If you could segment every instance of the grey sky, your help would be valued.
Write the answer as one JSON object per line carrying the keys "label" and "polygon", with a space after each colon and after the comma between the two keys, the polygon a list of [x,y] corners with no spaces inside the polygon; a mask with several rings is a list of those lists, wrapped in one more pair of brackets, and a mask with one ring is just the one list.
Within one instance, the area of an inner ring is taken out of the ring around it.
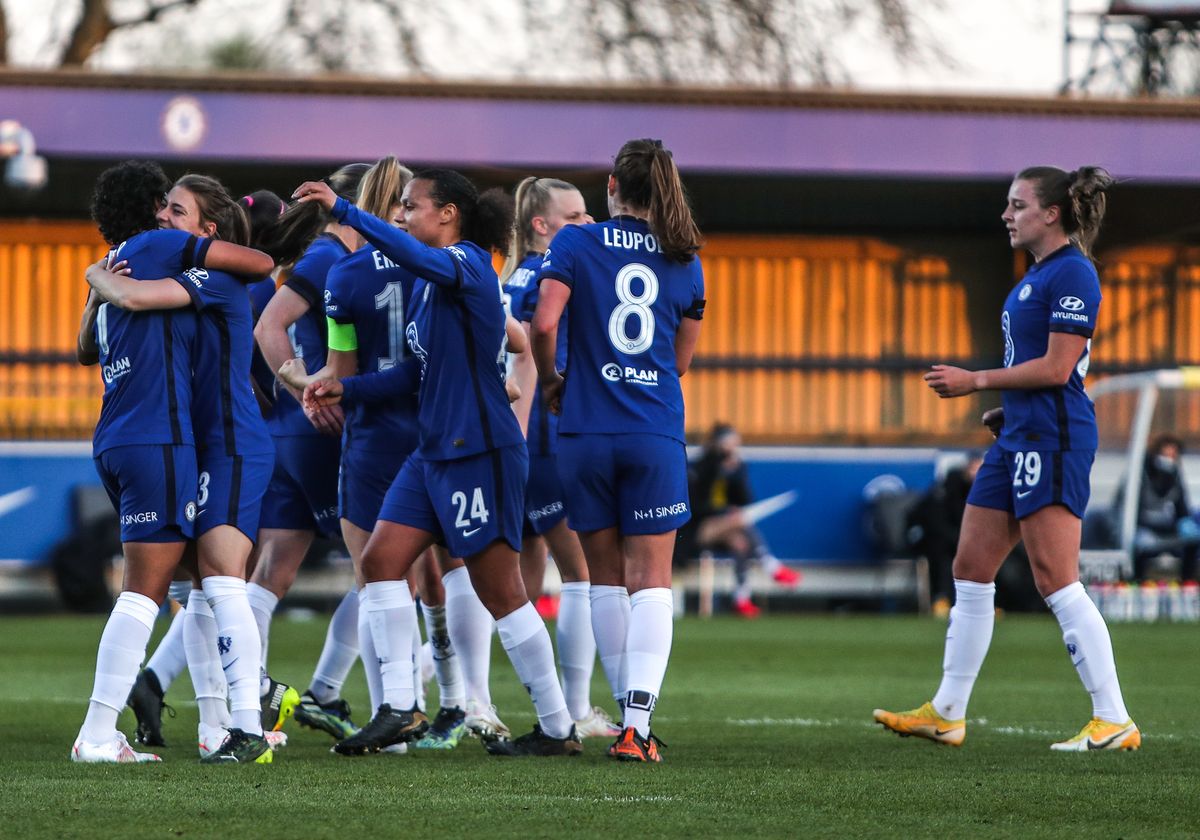
{"label": "grey sky", "polygon": [[[939,5],[914,0],[915,6],[954,66],[904,66],[867,31],[852,32],[840,57],[856,86],[863,89],[987,93],[1053,93],[1061,83],[1062,0],[943,0]],[[167,66],[198,66],[201,60],[193,54],[203,48],[196,32],[214,40],[246,32],[269,43],[279,17],[280,0],[207,0],[201,27],[191,15],[186,29],[167,18],[166,31],[176,48],[163,47],[161,32],[152,45],[146,35],[116,35],[93,63],[97,68],[118,70],[136,67],[139,54],[153,50]],[[435,74],[449,77],[486,79],[510,75],[505,56],[521,53],[530,34],[521,31],[512,14],[513,0],[477,0],[468,6],[479,11],[472,15],[457,15],[453,25],[431,19],[431,40],[469,44],[470,48],[430,57]],[[45,65],[44,46],[69,28],[75,0],[0,0],[8,11],[13,32],[10,48],[13,64]],[[357,23],[379,40],[383,55],[390,50],[375,21],[363,20]],[[1076,9],[1105,7],[1106,0],[1072,0]],[[142,0],[116,0],[118,12],[127,2],[137,9]],[[548,0],[552,3],[565,3],[571,0]]]}

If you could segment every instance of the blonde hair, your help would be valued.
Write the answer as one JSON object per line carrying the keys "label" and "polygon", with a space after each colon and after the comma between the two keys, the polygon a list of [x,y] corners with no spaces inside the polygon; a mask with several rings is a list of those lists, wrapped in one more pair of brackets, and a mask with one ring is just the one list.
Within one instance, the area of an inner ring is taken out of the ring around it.
{"label": "blonde hair", "polygon": [[534,234],[532,227],[532,221],[536,216],[544,214],[549,207],[554,191],[578,191],[574,185],[563,180],[531,176],[522,180],[514,191],[515,214],[513,235],[500,276],[502,284],[512,275],[527,254],[535,250],[532,245]]}
{"label": "blonde hair", "polygon": [[388,156],[379,160],[366,172],[358,186],[356,205],[362,210],[380,218],[386,218],[394,207],[399,204],[404,187],[413,179],[413,172],[398,162],[394,156]]}

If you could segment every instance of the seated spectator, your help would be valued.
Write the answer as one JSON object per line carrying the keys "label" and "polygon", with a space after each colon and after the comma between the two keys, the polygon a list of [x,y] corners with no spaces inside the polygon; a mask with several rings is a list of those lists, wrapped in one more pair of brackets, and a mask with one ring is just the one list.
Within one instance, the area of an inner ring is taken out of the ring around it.
{"label": "seated spectator", "polygon": [[711,551],[733,556],[736,584],[733,603],[735,612],[747,618],[757,617],[761,609],[751,601],[748,574],[751,564],[757,562],[778,583],[794,587],[799,581],[800,575],[773,556],[757,528],[743,515],[742,508],[753,502],[746,467],[740,456],[741,437],[732,426],[720,423],[715,425],[698,458],[689,464],[689,488],[693,517],[681,539],[691,538],[693,551]]}
{"label": "seated spectator", "polygon": [[931,610],[935,616],[945,618],[949,613],[954,590],[952,568],[968,494],[983,460],[980,453],[971,453],[966,462],[951,469],[922,496],[912,514],[912,524],[919,526],[920,537],[914,548],[928,559],[930,580]]}
{"label": "seated spectator", "polygon": [[[1197,544],[1200,539],[1200,528],[1191,513],[1181,462],[1183,447],[1182,440],[1165,433],[1154,439],[1147,450],[1138,500],[1134,546],[1134,578],[1139,581],[1146,579],[1153,561],[1161,554],[1169,554],[1179,558],[1181,563],[1180,575],[1183,580],[1195,580],[1197,560]],[[1123,482],[1114,500],[1113,515],[1119,518],[1123,505]]]}

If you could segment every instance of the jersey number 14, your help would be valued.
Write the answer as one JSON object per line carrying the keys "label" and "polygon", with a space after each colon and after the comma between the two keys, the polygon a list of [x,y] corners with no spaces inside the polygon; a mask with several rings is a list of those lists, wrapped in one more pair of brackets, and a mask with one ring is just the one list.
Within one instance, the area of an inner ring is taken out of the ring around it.
{"label": "jersey number 14", "polygon": [[394,367],[402,357],[405,345],[405,319],[402,283],[393,281],[388,283],[382,291],[375,296],[376,310],[387,310],[389,355],[385,357],[377,357],[377,371],[384,371]]}

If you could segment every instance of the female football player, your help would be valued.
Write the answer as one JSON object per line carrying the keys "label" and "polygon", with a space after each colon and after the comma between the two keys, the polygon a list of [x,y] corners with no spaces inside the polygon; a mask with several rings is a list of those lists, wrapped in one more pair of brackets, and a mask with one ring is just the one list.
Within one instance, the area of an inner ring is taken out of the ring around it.
{"label": "female football player", "polygon": [[[624,728],[609,754],[627,761],[660,761],[659,742],[651,733],[650,718],[660,692],[670,652],[673,626],[671,563],[675,532],[689,517],[683,402],[680,379],[690,366],[704,309],[704,281],[697,253],[701,240],[670,152],[655,140],[630,140],[619,151],[607,183],[609,222],[562,228],[553,239],[542,265],[539,299],[532,323],[533,346],[543,397],[552,410],[560,412],[558,463],[570,527],[580,535],[591,579],[593,626],[607,628],[596,635],[602,661],[612,681],[615,671],[623,698]],[[564,310],[568,320],[568,382],[558,368],[558,329]],[[619,639],[624,639],[624,666],[615,650]]]}
{"label": "female football player", "polygon": [[[290,589],[302,560],[317,535],[332,537],[338,535],[337,492],[343,418],[340,409],[320,410],[307,417],[299,404],[300,392],[290,390],[283,381],[271,388],[276,401],[267,421],[276,449],[275,469],[263,503],[259,534],[248,591],[263,643],[262,661],[267,662],[270,620],[279,601]],[[254,331],[256,342],[270,370],[275,372],[287,359],[298,358],[311,372],[321,369],[326,363],[326,323],[323,310],[326,277],[333,264],[362,245],[357,232],[330,219],[320,208],[293,206],[271,227],[262,247],[287,269],[287,277],[263,307]],[[359,617],[356,593],[347,593],[332,617],[329,634],[313,682],[329,701],[324,704],[308,704],[300,720],[342,737],[354,731],[348,706],[337,696],[342,682],[358,654]],[[269,724],[278,725],[300,704],[300,694],[271,679],[264,670],[259,687]],[[370,164],[356,163],[341,167],[327,179],[335,191],[352,201]]]}
{"label": "female football player", "polygon": [[364,595],[382,668],[386,701],[364,730],[334,747],[343,754],[362,754],[419,736],[428,723],[416,707],[409,648],[416,613],[404,577],[417,557],[436,541],[444,541],[451,555],[465,557],[472,584],[496,621],[502,642],[537,711],[539,722],[533,732],[515,740],[488,741],[488,750],[500,754],[574,755],[582,751],[557,680],[549,635],[525,593],[518,567],[527,452],[496,362],[505,338],[505,318],[498,281],[488,251],[507,246],[512,220],[511,202],[497,191],[480,196],[467,178],[451,170],[426,170],[410,181],[403,194],[405,232],[361,212],[319,182],[301,184],[294,196],[303,202],[317,202],[360,232],[387,257],[418,275],[405,333],[412,358],[385,372],[312,384],[309,398],[339,396],[343,390],[351,401],[419,390],[420,443],[391,486],[363,555]]}
{"label": "female football player", "polygon": [[1101,296],[1098,276],[1089,256],[1106,210],[1106,192],[1114,181],[1102,168],[1086,167],[1070,172],[1040,165],[1019,172],[1010,187],[1003,218],[1012,248],[1027,250],[1035,261],[1005,301],[1001,322],[1005,348],[1003,368],[975,371],[937,364],[923,378],[941,398],[961,397],[982,390],[1001,390],[1002,406],[983,415],[998,439],[987,454],[969,494],[953,566],[956,601],[950,615],[941,685],[932,700],[913,710],[897,713],[875,709],[875,720],[894,731],[957,746],[964,742],[967,702],[991,641],[994,619],[994,581],[999,567],[1019,539],[1024,541],[1037,586],[1061,626],[1067,651],[1093,703],[1093,717],[1077,735],[1051,745],[1055,751],[1137,750],[1142,736],[1125,708],[1107,626],[1079,580],[1081,522],[1090,492],[1089,478],[1098,438],[1095,411],[1083,387]]}
{"label": "female football player", "polygon": [[[181,569],[170,587],[170,596],[185,608],[177,611],[171,625],[135,682],[128,701],[137,718],[137,741],[149,745],[165,745],[162,733],[162,713],[166,706],[164,696],[175,678],[187,667],[189,657],[193,660],[192,675],[196,687],[202,727],[201,744],[208,745],[210,740],[204,737],[204,728],[211,733],[228,728],[227,688],[217,651],[214,620],[205,598],[199,612],[188,613],[186,608],[193,590],[192,574]],[[284,201],[270,191],[259,190],[238,200],[250,224],[250,246],[259,250],[268,230],[273,227],[286,208]],[[273,393],[273,376],[255,345],[251,368],[253,390],[265,417],[274,403],[265,395]],[[274,290],[274,277],[270,276],[247,285],[255,320]],[[280,732],[267,734],[268,738],[282,738]],[[197,676],[205,686],[196,685]],[[194,665],[200,662],[206,663],[198,669]]]}
{"label": "female football player", "polygon": [[[556,625],[558,653],[565,698],[581,737],[615,737],[619,732],[603,709],[590,704],[590,683],[596,654],[586,562],[577,536],[569,527],[556,463],[558,418],[548,411],[536,386],[537,374],[531,352],[515,354],[513,377],[522,396],[513,405],[526,436],[530,457],[530,471],[525,500],[527,528],[533,532],[522,545],[521,564],[527,591],[540,594],[548,544],[563,581]],[[547,246],[563,225],[592,223],[581,194],[572,184],[557,179],[528,177],[517,186],[514,196],[516,211],[515,236],[501,277],[512,314],[528,329],[539,297],[537,279]],[[565,316],[559,326],[556,363],[561,370],[566,367],[567,330]],[[616,698],[621,657],[610,654],[604,665]],[[612,625],[603,621],[595,632],[609,632]],[[623,640],[608,647],[619,652],[623,647]]]}
{"label": "female football player", "polygon": [[[405,315],[410,308],[415,276],[389,259],[368,243],[334,264],[327,275],[325,302],[329,351],[328,374],[336,377],[385,370],[403,361],[409,354],[405,339]],[[358,405],[346,413],[339,494],[342,533],[361,579],[361,557],[388,489],[406,458],[417,446],[417,395],[403,393],[386,402],[370,406]],[[465,697],[461,675],[448,632],[444,592],[436,560],[428,553],[410,582],[418,584],[443,705],[421,745],[442,748],[454,747],[465,730]],[[401,224],[401,194],[413,174],[393,157],[385,157],[372,166],[360,184],[357,207],[392,224]],[[364,656],[373,710],[382,700],[377,656]],[[297,712],[302,722],[309,706],[324,699],[309,692]],[[368,651],[374,651],[368,629],[359,643]]]}

